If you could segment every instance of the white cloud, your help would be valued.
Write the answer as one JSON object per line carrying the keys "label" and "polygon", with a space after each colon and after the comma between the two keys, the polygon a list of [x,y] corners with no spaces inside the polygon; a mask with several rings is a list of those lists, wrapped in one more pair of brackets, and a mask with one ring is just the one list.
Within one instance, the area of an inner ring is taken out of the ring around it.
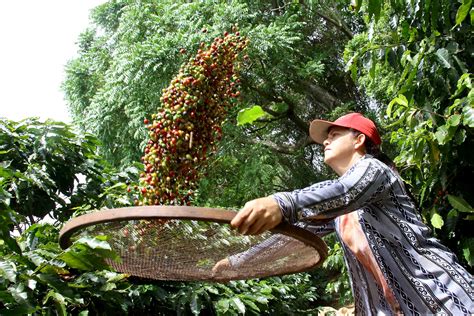
{"label": "white cloud", "polygon": [[71,122],[60,86],[64,78],[64,67],[68,60],[75,57],[77,49],[76,44],[79,34],[87,28],[90,22],[89,17],[91,8],[107,1],[104,0],[45,0],[41,1],[33,0],[19,0],[15,1],[3,1],[0,5],[0,41],[2,42],[0,50],[0,117],[6,117],[13,120],[18,120],[31,116],[36,116],[42,119],[51,118],[62,121]]}

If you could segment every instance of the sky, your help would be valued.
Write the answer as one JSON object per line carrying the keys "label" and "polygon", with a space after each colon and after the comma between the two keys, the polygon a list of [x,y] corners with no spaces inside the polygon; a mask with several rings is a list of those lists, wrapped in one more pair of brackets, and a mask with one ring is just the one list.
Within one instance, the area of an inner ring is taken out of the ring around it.
{"label": "sky", "polygon": [[49,118],[69,123],[71,119],[60,87],[65,75],[65,66],[67,61],[77,56],[77,41],[80,33],[90,25],[89,17],[91,9],[107,0],[16,0],[14,1],[1,1],[0,7],[0,116],[16,121],[33,116],[38,117],[42,120]]}

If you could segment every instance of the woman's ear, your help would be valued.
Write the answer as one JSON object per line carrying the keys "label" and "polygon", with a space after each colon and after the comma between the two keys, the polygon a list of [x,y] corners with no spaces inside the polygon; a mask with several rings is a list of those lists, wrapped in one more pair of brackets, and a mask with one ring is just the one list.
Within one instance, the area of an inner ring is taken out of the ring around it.
{"label": "woman's ear", "polygon": [[365,149],[365,145],[366,135],[362,133],[359,133],[355,139],[355,141],[354,145],[356,150],[363,148]]}

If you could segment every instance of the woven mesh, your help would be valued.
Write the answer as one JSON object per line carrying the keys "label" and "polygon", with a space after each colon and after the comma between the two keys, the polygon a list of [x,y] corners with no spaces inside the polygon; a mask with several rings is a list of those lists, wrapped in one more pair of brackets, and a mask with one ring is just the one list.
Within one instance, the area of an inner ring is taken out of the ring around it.
{"label": "woven mesh", "polygon": [[[244,236],[233,230],[226,224],[205,221],[165,219],[153,219],[149,220],[129,220],[110,222],[93,225],[83,229],[73,239],[86,235],[91,236],[106,235],[110,238],[108,242],[121,259],[120,263],[109,259],[108,263],[119,272],[143,278],[162,280],[177,280],[184,281],[188,280],[217,281],[222,282],[231,280],[257,278],[293,273],[309,270],[320,263],[321,255],[317,249],[294,238],[286,235],[268,232],[257,236]],[[218,262],[225,258],[229,258],[230,265],[216,266]]]}

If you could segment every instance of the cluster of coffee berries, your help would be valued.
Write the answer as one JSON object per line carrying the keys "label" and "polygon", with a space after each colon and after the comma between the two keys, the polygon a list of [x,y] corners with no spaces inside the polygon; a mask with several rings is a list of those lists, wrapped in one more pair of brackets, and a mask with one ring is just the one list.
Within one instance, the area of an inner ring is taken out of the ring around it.
{"label": "cluster of coffee berries", "polygon": [[[230,34],[226,32],[224,36],[218,37],[208,46],[202,43],[195,57],[191,58],[181,66],[179,72],[168,87],[162,91],[161,106],[156,114],[152,115],[151,120],[143,120],[149,131],[149,140],[145,149],[145,154],[142,158],[145,170],[140,175],[140,187],[141,199],[137,201],[137,205],[190,205],[207,156],[213,150],[222,133],[221,127],[226,117],[227,111],[239,95],[238,62],[238,57],[248,44],[248,40],[243,37],[237,32]],[[186,50],[181,50],[181,54],[186,54]]]}

